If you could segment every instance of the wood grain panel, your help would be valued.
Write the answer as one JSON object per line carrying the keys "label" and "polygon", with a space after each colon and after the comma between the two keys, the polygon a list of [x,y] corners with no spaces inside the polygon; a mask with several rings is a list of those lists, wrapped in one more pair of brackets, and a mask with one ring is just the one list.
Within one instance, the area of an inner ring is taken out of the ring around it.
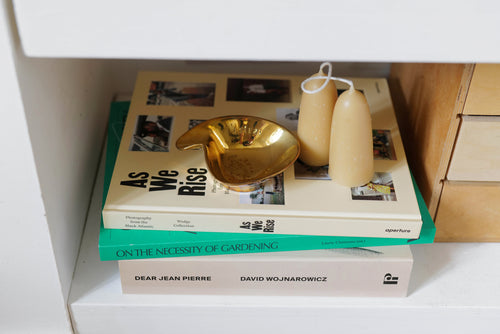
{"label": "wood grain panel", "polygon": [[464,116],[459,132],[450,165],[447,175],[447,179],[459,181],[500,181],[500,116]]}
{"label": "wood grain panel", "polygon": [[475,67],[464,109],[464,114],[475,115],[500,115],[500,64],[477,64]]}
{"label": "wood grain panel", "polygon": [[500,207],[498,204],[498,198],[500,198],[500,183],[464,182],[449,182],[445,182],[435,222],[437,229],[435,241],[446,242],[496,242],[500,241]]}
{"label": "wood grain panel", "polygon": [[405,64],[392,64],[389,81],[407,155],[409,163],[431,214],[434,218],[442,189],[442,181],[445,177],[459,123],[457,115],[462,112],[474,65],[462,64]]}

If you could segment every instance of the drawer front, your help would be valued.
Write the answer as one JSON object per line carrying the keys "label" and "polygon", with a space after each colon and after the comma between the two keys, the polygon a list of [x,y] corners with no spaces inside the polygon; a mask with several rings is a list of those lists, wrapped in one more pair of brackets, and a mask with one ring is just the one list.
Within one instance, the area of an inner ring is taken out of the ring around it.
{"label": "drawer front", "polygon": [[463,116],[463,117],[447,176],[447,180],[470,181],[500,181],[500,116]]}
{"label": "drawer front", "polygon": [[500,183],[464,182],[445,182],[435,221],[436,227],[436,241],[453,242],[496,242],[500,241]]}
{"label": "drawer front", "polygon": [[463,113],[470,115],[500,115],[500,64],[477,64],[475,67],[466,100]]}

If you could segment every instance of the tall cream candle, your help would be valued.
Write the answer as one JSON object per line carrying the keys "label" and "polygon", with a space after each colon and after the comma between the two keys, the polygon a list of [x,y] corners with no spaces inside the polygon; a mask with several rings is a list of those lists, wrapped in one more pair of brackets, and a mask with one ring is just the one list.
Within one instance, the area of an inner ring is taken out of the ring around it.
{"label": "tall cream candle", "polygon": [[[310,79],[316,77],[324,77],[307,81],[303,87],[305,89],[302,95],[299,115],[297,133],[301,146],[301,153],[299,159],[308,165],[313,166],[320,166],[327,165],[329,161],[330,128],[333,110],[337,97],[337,90],[334,82],[331,79],[331,66],[329,63],[330,69],[327,78],[323,72],[323,64],[318,73],[312,75]],[[306,92],[311,91],[315,93]],[[324,84],[325,86],[321,89]]]}
{"label": "tall cream candle", "polygon": [[367,183],[372,179],[374,172],[373,145],[372,126],[370,111],[365,96],[351,85],[351,88],[340,95],[336,103],[332,119],[331,130],[330,155],[329,164],[329,174],[332,179],[339,184],[351,187],[361,186]]}

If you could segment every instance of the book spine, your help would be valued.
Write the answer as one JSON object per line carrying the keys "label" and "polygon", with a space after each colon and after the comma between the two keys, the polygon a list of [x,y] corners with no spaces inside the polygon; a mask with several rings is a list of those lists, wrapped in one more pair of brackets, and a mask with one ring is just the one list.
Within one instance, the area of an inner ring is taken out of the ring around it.
{"label": "book spine", "polygon": [[296,251],[322,249],[334,249],[360,247],[369,247],[403,245],[410,244],[419,240],[400,239],[394,238],[368,238],[346,237],[289,236],[284,238],[271,238],[251,240],[239,240],[221,241],[215,240],[208,242],[160,243],[139,245],[135,244],[125,245],[113,245],[99,246],[100,260],[105,261],[160,258],[218,255],[292,251]]}
{"label": "book spine", "polygon": [[407,258],[379,260],[361,258],[346,260],[320,260],[302,259],[300,257],[292,260],[248,261],[243,258],[224,261],[170,261],[170,259],[136,260],[119,261],[122,290],[124,294],[203,294],[300,295],[384,297],[403,297],[407,295],[413,260]]}
{"label": "book spine", "polygon": [[394,238],[419,238],[422,221],[400,220],[341,219],[323,218],[273,217],[268,216],[264,217],[257,216],[245,217],[227,214],[227,215],[183,213],[181,217],[178,213],[131,212],[110,210],[105,208],[103,212],[104,227],[114,229],[160,230],[204,232],[249,233],[267,235],[280,234],[359,237]]}

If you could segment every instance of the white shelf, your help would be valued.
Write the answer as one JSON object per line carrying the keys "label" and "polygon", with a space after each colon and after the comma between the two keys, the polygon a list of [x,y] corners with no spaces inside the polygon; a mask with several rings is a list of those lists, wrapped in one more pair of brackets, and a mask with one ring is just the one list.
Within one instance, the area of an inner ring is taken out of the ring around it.
{"label": "white shelf", "polygon": [[454,243],[412,246],[415,260],[409,296],[405,298],[357,298],[238,296],[160,295],[122,295],[117,262],[99,262],[97,243],[100,217],[102,182],[102,167],[94,194],[70,295],[69,302],[75,329],[79,334],[90,333],[163,333],[170,328],[187,333],[197,333],[204,331],[222,333],[270,333],[274,332],[301,333],[307,332],[330,333],[334,329],[340,332],[399,333],[403,330],[407,334],[447,332],[458,333],[491,333],[496,331],[500,324],[500,293],[498,277],[500,277],[500,244],[475,243],[467,244]]}
{"label": "white shelf", "polygon": [[75,1],[53,0],[44,1],[30,0],[14,0],[17,21],[24,50],[28,56],[43,57],[163,59],[315,61],[422,62],[500,62],[500,21],[497,17],[500,7],[499,2],[465,0],[458,2],[450,0],[440,1],[431,0],[409,1],[389,0],[385,1],[269,0],[237,1],[216,0],[170,1],[155,0],[144,3],[131,0],[113,1],[85,0]]}
{"label": "white shelf", "polygon": [[[117,1],[11,0],[0,3],[0,85],[2,93],[2,124],[9,124],[1,134],[8,153],[0,165],[1,175],[9,175],[0,188],[0,207],[5,223],[0,245],[1,286],[6,288],[0,294],[0,332],[72,333],[66,305],[71,284],[70,306],[76,329],[79,333],[178,332],[229,332],[234,333],[283,331],[294,332],[331,332],[336,328],[353,332],[441,330],[469,333],[498,327],[498,264],[499,246],[495,244],[444,244],[414,248],[416,261],[411,296],[405,300],[363,299],[234,297],[198,296],[121,296],[116,263],[100,263],[97,254],[97,233],[100,190],[95,195],[74,280],[72,276],[98,154],[96,149],[105,129],[104,115],[111,92],[129,91],[138,69],[169,70],[197,67],[210,71],[225,59],[224,71],[262,72],[259,60],[279,61],[265,73],[280,73],[283,66],[291,65],[297,73],[307,74],[319,61],[348,62],[335,65],[336,75],[387,76],[391,62],[500,62],[500,22],[497,18],[500,3],[492,1],[397,1],[256,0],[250,1]],[[127,60],[105,60],[91,58],[122,58]],[[190,60],[216,60],[209,64]],[[317,63],[310,68],[307,61]]]}

